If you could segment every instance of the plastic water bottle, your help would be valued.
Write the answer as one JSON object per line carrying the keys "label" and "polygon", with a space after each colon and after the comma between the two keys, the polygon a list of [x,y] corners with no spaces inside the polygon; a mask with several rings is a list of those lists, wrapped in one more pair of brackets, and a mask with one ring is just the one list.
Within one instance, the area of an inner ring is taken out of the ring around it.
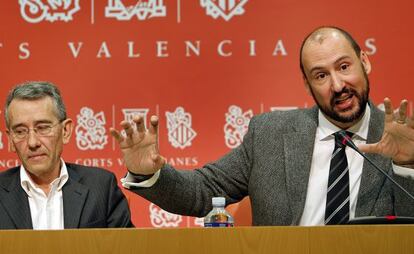
{"label": "plastic water bottle", "polygon": [[210,211],[204,219],[204,227],[233,227],[234,225],[234,219],[225,209],[225,198],[223,197],[213,197],[212,200],[213,209]]}

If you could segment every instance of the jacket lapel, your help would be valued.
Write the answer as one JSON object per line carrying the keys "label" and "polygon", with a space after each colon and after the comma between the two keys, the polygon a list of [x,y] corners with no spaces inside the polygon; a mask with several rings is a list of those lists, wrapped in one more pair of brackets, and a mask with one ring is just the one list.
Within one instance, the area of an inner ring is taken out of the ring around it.
{"label": "jacket lapel", "polygon": [[83,185],[79,182],[80,176],[72,169],[70,164],[66,164],[68,170],[69,178],[67,182],[63,188],[63,199],[64,221],[64,228],[78,228],[79,226],[80,220],[82,213],[83,208],[85,204],[89,190],[85,185]]}
{"label": "jacket lapel", "polygon": [[6,211],[15,225],[17,229],[33,229],[32,223],[30,209],[27,195],[21,186],[20,180],[20,176],[19,172],[20,168],[11,169],[15,172],[14,173],[3,178],[0,184],[0,203]]}
{"label": "jacket lapel", "polygon": [[[356,210],[356,217],[363,216],[371,215],[380,192],[386,178],[380,173],[368,162],[364,160],[360,186]],[[370,103],[371,107],[371,115],[367,140],[367,144],[376,143],[381,139],[383,133],[384,125],[384,114],[378,109]],[[365,154],[369,159],[373,161],[376,165],[383,169],[388,169],[391,161],[387,158],[377,154]]]}
{"label": "jacket lapel", "polygon": [[288,197],[291,205],[291,209],[293,217],[292,224],[295,225],[299,224],[300,219],[302,215],[305,203],[312,158],[313,149],[317,124],[317,115],[318,109],[315,107],[310,110],[304,112],[308,113],[298,118],[296,122],[292,123],[292,128],[298,127],[302,131],[294,131],[283,135],[284,141],[286,173],[286,178]]}

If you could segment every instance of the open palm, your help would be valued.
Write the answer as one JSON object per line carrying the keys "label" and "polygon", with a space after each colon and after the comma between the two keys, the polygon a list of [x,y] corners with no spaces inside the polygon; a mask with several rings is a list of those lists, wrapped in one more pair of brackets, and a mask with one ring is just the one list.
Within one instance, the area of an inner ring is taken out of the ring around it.
{"label": "open palm", "polygon": [[377,153],[391,158],[395,164],[404,165],[414,165],[414,117],[411,113],[411,117],[407,116],[407,106],[408,102],[404,99],[401,103],[397,114],[394,113],[390,99],[386,98],[384,101],[385,109],[385,125],[383,135],[379,142],[372,144],[360,145],[361,151],[369,153]]}
{"label": "open palm", "polygon": [[120,124],[125,132],[124,134],[115,129],[111,128],[110,132],[115,139],[116,139],[123,154],[126,166],[131,173],[146,175],[153,174],[163,166],[166,160],[159,154],[158,145],[158,117],[154,116],[151,117],[150,125],[148,129],[145,128],[142,116],[138,116],[133,119],[133,123],[135,123],[135,129],[128,121],[124,121]]}

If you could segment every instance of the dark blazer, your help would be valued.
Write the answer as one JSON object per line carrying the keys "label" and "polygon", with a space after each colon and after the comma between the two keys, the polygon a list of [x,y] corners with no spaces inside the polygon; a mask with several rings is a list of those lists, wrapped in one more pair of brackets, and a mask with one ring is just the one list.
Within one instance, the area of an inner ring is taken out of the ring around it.
{"label": "dark blazer", "polygon": [[[130,213],[127,201],[125,197],[119,188],[114,174],[102,169],[89,167],[66,163],[69,177],[62,189],[63,193],[64,228],[95,228],[118,227],[133,227],[130,217]],[[26,192],[21,188],[20,179],[19,167],[12,168],[0,173],[0,229],[33,229],[29,204]]]}
{"label": "dark blazer", "polygon": [[[205,216],[211,208],[211,196],[224,196],[227,203],[234,203],[249,195],[251,200],[253,225],[298,225],[303,213],[311,165],[316,131],[318,124],[318,107],[313,108],[288,111],[276,111],[255,116],[250,122],[248,133],[245,136],[242,144],[217,161],[206,165],[193,171],[185,171],[175,170],[170,164],[163,167],[158,181],[150,188],[134,188],[133,191],[170,212],[198,217]],[[410,200],[386,181],[384,176],[379,173],[368,163],[364,162],[356,210],[356,216],[363,216],[374,215],[378,216],[395,214],[399,215],[414,216],[414,202]],[[384,126],[384,113],[372,106],[367,144],[379,141],[382,135]],[[392,174],[391,160],[376,154],[367,155],[382,168]],[[395,179],[414,194],[414,181],[393,175]]]}

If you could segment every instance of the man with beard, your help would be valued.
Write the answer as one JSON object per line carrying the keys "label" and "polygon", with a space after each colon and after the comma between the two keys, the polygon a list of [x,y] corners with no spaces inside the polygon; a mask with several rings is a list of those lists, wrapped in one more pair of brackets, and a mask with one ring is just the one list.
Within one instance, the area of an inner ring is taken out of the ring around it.
{"label": "man with beard", "polygon": [[135,117],[136,130],[126,121],[121,123],[126,135],[112,128],[111,133],[117,139],[124,156],[129,173],[122,181],[124,186],[170,212],[193,216],[205,216],[212,207],[210,201],[213,196],[225,196],[227,204],[237,202],[246,196],[250,196],[254,225],[322,225],[347,223],[349,219],[362,216],[376,216],[395,215],[414,216],[414,203],[354,151],[342,145],[340,133],[346,131],[359,148],[410,192],[414,194],[414,183],[412,179],[414,164],[414,117],[407,116],[407,101],[402,101],[398,115],[394,115],[390,99],[384,99],[385,114],[376,108],[369,100],[369,84],[367,76],[371,70],[371,65],[366,54],[348,33],[336,27],[321,27],[312,32],[303,42],[300,53],[300,64],[306,89],[313,97],[317,106],[309,109],[266,113],[253,118],[242,144],[220,159],[193,171],[180,171],[167,164],[158,151],[158,117],[152,116],[148,132],[144,127],[143,118]]}

